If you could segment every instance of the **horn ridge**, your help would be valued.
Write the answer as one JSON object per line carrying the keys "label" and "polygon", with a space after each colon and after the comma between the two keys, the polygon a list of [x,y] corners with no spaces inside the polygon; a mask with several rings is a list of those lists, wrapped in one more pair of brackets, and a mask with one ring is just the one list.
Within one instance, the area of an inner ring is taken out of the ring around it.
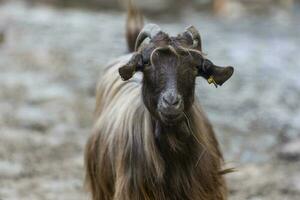
{"label": "horn ridge", "polygon": [[201,37],[198,31],[194,26],[191,26],[187,28],[186,31],[191,37],[193,41],[193,48],[196,48],[200,50],[201,52],[202,50],[202,42]]}
{"label": "horn ridge", "polygon": [[136,40],[135,47],[135,51],[137,51],[142,42],[147,38],[147,37],[151,39],[161,31],[161,29],[158,25],[150,23],[151,24],[147,24],[140,32]]}

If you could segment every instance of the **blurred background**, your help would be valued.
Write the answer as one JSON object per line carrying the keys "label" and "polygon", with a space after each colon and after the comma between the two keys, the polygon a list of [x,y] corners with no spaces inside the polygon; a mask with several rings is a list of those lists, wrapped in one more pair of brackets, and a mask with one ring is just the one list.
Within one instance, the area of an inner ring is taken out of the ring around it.
{"label": "blurred background", "polygon": [[[0,0],[0,200],[24,200],[59,199],[68,200],[87,199],[88,195],[83,191],[83,150],[92,126],[96,83],[103,67],[111,60],[126,53],[125,30],[126,13],[120,0]],[[237,168],[238,172],[227,175],[231,200],[292,200],[300,199],[300,59],[300,0],[294,0],[147,0],[135,0],[146,17],[146,22],[155,22],[168,32],[175,35],[181,32],[189,25],[195,25],[202,35],[204,52],[217,64],[235,66],[234,77],[223,86],[216,89],[200,77],[197,83],[197,92],[203,107],[215,128],[228,164]]]}

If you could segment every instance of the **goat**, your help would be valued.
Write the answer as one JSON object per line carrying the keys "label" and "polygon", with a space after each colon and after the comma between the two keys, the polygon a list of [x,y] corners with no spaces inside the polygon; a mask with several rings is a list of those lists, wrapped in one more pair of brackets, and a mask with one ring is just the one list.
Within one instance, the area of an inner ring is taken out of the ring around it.
{"label": "goat", "polygon": [[[217,86],[222,84],[230,78],[233,73],[233,67],[219,67],[215,65],[203,55],[202,50],[201,38],[199,32],[192,26],[182,33],[175,37],[171,37],[160,29],[158,25],[148,24],[143,28],[133,27],[140,32],[135,40],[135,44],[131,44],[135,51],[118,59],[110,64],[105,70],[97,87],[95,119],[93,132],[87,143],[85,153],[86,178],[85,182],[92,195],[92,200],[227,200],[227,188],[223,175],[231,170],[223,170],[223,157],[211,125],[201,108],[199,103],[195,96],[195,83],[196,77],[201,76]],[[126,32],[133,38],[135,33]],[[131,15],[137,19],[136,15]],[[146,42],[146,38],[151,39]]]}

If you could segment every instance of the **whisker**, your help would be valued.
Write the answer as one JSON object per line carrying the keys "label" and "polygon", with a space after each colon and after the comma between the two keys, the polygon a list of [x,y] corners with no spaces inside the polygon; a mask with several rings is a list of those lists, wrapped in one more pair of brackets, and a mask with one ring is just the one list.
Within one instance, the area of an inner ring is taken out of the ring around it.
{"label": "whisker", "polygon": [[196,136],[194,134],[193,130],[191,128],[189,119],[186,114],[187,113],[183,112],[185,117],[187,121],[186,120],[189,130],[189,131],[193,136],[196,141],[203,147],[203,146]]}
{"label": "whisker", "polygon": [[200,155],[195,165],[195,167],[197,167],[200,161],[204,155],[207,151],[207,149],[199,140],[195,135],[192,129],[191,130],[190,121],[185,112],[183,112],[186,120],[189,131],[197,142],[198,142],[203,149],[203,150]]}
{"label": "whisker", "polygon": [[206,152],[207,150],[205,147],[204,149],[200,155],[195,165],[195,167],[197,167],[200,161]]}

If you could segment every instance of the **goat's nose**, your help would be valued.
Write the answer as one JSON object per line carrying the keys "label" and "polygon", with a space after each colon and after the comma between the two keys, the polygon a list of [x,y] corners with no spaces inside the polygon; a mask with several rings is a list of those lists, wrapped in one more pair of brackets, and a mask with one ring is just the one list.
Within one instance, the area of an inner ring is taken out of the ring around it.
{"label": "goat's nose", "polygon": [[180,107],[182,102],[182,98],[181,95],[179,95],[170,93],[165,95],[162,98],[164,106],[169,107],[171,106],[177,109],[178,108]]}

